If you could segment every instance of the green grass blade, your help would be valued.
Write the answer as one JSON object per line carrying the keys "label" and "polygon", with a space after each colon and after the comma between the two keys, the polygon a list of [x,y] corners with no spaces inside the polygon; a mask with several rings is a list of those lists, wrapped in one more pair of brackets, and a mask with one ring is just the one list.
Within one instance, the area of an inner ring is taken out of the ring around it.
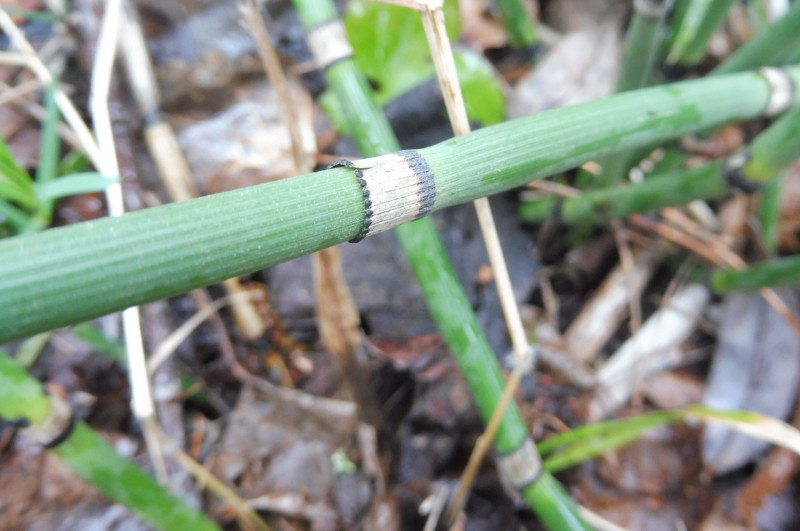
{"label": "green grass blade", "polygon": [[768,254],[773,255],[777,252],[779,245],[779,229],[781,214],[781,195],[785,174],[782,174],[780,177],[767,184],[761,194],[761,201],[759,207],[759,214],[761,241]]}
{"label": "green grass blade", "polygon": [[0,135],[0,182],[2,182],[2,177],[4,177],[10,182],[18,187],[22,190],[32,191],[33,187],[32,181],[28,173],[18,166],[4,138]]}
{"label": "green grass blade", "polygon": [[47,180],[36,184],[36,195],[40,202],[51,201],[60,198],[79,194],[99,192],[103,191],[112,184],[119,182],[119,178],[110,178],[96,172],[89,172],[69,175],[52,180]]}
{"label": "green grass blade", "polygon": [[[112,446],[83,422],[78,420],[69,437],[51,451],[62,459],[79,475],[112,499],[124,505],[158,528],[163,530],[190,529],[200,531],[211,531],[220,529],[215,523],[166,490],[140,468],[115,452]],[[42,385],[17,364],[7,354],[0,350],[0,416],[9,420],[25,418],[34,425],[39,425],[46,421],[52,409],[50,399],[43,391]]]}
{"label": "green grass blade", "polygon": [[715,292],[722,294],[737,290],[753,290],[768,287],[793,286],[800,286],[800,255],[787,257],[758,263],[741,270],[727,270],[719,269],[714,272],[711,279],[711,285]]}
{"label": "green grass blade", "polygon": [[12,226],[17,232],[21,231],[30,221],[30,216],[26,213],[9,202],[3,199],[0,199],[0,219]]}
{"label": "green grass blade", "polygon": [[751,41],[744,45],[710,73],[714,75],[728,74],[762,66],[774,66],[785,64],[781,59],[788,60],[793,50],[800,51],[800,12],[800,3],[796,2],[785,15],[763,31]]}
{"label": "green grass blade", "polygon": [[558,472],[585,461],[596,458],[606,452],[623,446],[639,438],[647,431],[659,426],[684,420],[680,413],[668,412],[655,412],[650,414],[584,426],[575,429],[555,437],[537,445],[540,451],[548,454],[544,461],[545,468],[552,473]]}
{"label": "green grass blade", "polygon": [[55,93],[56,89],[55,85],[51,85],[44,91],[44,104],[47,115],[46,119],[43,124],[38,165],[36,175],[37,184],[52,180],[57,176],[57,172],[60,155],[61,144],[58,129],[58,125],[60,121],[60,115],[58,107],[55,101]]}
{"label": "green grass blade", "polygon": [[24,187],[18,185],[14,182],[5,180],[0,180],[0,199],[4,199],[8,201],[12,201],[31,210],[35,209],[39,206],[32,188]]}

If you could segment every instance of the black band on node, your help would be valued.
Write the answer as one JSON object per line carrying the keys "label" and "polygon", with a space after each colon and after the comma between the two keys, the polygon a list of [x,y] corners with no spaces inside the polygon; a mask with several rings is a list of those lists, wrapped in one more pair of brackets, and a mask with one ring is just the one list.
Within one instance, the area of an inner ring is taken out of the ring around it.
{"label": "black band on node", "polygon": [[731,189],[742,192],[746,194],[753,194],[758,192],[764,187],[759,183],[755,182],[746,177],[742,171],[745,165],[749,162],[751,155],[748,150],[742,150],[730,156],[725,162],[724,167],[725,180]]}

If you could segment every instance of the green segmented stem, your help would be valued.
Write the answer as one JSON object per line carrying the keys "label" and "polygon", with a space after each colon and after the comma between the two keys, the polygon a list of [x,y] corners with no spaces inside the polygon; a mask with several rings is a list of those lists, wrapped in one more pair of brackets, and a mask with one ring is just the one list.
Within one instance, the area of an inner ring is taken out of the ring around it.
{"label": "green segmented stem", "polygon": [[[702,200],[722,196],[730,191],[725,162],[720,160],[693,169],[673,171],[651,177],[639,184],[620,185],[586,193],[577,197],[564,199],[548,198],[523,204],[519,212],[520,218],[527,222],[538,222],[547,219],[557,211],[561,220],[571,223],[584,222],[600,222],[623,217],[634,213],[655,211],[666,207],[681,205],[694,200]],[[740,170],[741,175],[755,187],[769,183],[775,179],[792,163],[800,157],[800,106],[787,112],[759,135],[749,149],[749,160]]]}
{"label": "green segmented stem", "polygon": [[[786,15],[764,30],[755,38],[740,48],[708,75],[716,75],[729,74],[767,65],[777,66],[794,63],[795,54],[800,55],[800,4],[795,4]],[[645,155],[647,151],[635,150],[631,152],[624,152],[600,162],[604,172],[598,179],[589,176],[587,172],[582,172],[579,178],[579,184],[583,187],[607,186],[619,182],[637,159]],[[641,60],[647,55],[637,53],[630,59],[626,54],[619,82],[615,90],[639,88],[632,85],[634,81],[643,79],[636,77],[637,69],[632,59]],[[628,36],[628,43],[633,39],[647,39],[645,32],[634,31],[636,19],[633,18]],[[627,44],[626,49],[647,50],[642,43],[635,45]],[[678,7],[686,9],[691,2],[685,2]],[[658,35],[654,32],[649,35],[654,40]]]}
{"label": "green segmented stem", "polygon": [[634,10],[626,37],[625,47],[620,75],[615,86],[615,92],[623,92],[644,87],[648,84],[655,64],[658,58],[659,47],[664,37],[665,29],[665,15],[671,0],[664,0],[660,3],[664,6],[664,14],[659,17],[652,17]]}
{"label": "green segmented stem", "polygon": [[[188,201],[0,241],[0,343],[174,295],[295,258],[352,239],[360,232],[364,217],[363,193],[349,168],[334,168],[325,172],[301,176]],[[436,177],[437,195],[434,210],[505,191],[535,179],[551,175],[612,152],[662,142],[690,132],[761,115],[771,94],[768,83],[758,73],[743,73],[633,91],[496,125],[420,150]],[[800,80],[800,67],[787,68],[796,85]]]}
{"label": "green segmented stem", "polygon": [[728,74],[762,66],[779,66],[785,64],[781,59],[787,60],[792,57],[794,53],[800,52],[800,3],[795,3],[785,15],[768,27],[752,40],[741,47],[710,73],[713,75],[719,75]]}
{"label": "green segmented stem", "polygon": [[[781,214],[781,195],[783,184],[783,178],[778,178],[767,184],[761,194],[761,201],[759,207],[759,219],[760,223],[761,243],[769,255],[773,255],[777,252],[779,244],[779,229]],[[784,173],[782,177],[786,177]]]}
{"label": "green segmented stem", "polygon": [[723,195],[729,191],[723,171],[723,163],[719,161],[689,170],[681,170],[653,177],[639,184],[625,184],[588,192],[574,198],[560,199],[552,197],[523,204],[518,211],[520,219],[529,223],[536,223],[546,220],[557,213],[560,220],[569,223],[599,223],[633,214],[654,211],[670,206],[680,205],[696,199],[706,199]]}
{"label": "green segmented stem", "polygon": [[785,113],[759,135],[753,143],[749,150],[750,158],[741,171],[744,177],[757,184],[765,184],[771,181],[781,172],[800,157],[800,108],[796,107]]}
{"label": "green segmented stem", "polygon": [[[204,515],[191,508],[188,504],[163,488],[156,480],[133,463],[117,454],[110,444],[83,422],[78,421],[69,436],[52,450],[81,477],[93,485],[110,498],[124,505],[158,528],[163,530],[188,529],[200,531],[219,530],[218,526]],[[48,418],[52,406],[49,398],[43,391],[41,383],[16,364],[12,358],[0,350],[0,416],[8,420],[24,418],[35,425],[40,424]]]}

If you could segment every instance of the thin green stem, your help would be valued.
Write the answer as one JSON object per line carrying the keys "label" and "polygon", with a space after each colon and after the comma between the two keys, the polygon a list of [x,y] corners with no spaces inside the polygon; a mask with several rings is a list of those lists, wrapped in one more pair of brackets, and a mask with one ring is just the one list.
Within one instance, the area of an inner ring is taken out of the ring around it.
{"label": "thin green stem", "polygon": [[800,157],[800,108],[794,108],[783,115],[760,134],[753,143],[749,151],[750,158],[741,171],[745,178],[755,183],[762,184],[768,183],[791,164]]}
{"label": "thin green stem", "polygon": [[[635,9],[630,22],[626,38],[621,71],[615,87],[617,93],[641,88],[649,84],[653,69],[657,61],[659,48],[664,37],[666,16],[671,0],[663,0],[640,3],[653,5],[650,9],[661,10],[660,14],[645,12]],[[640,2],[635,2],[636,7]]]}
{"label": "thin green stem", "polygon": [[700,63],[705,56],[709,41],[715,32],[721,27],[734,0],[692,0],[687,6],[679,27],[675,35],[667,60],[671,63],[676,63],[686,66],[690,66]]}
{"label": "thin green stem", "polygon": [[[0,343],[174,295],[301,256],[352,239],[361,232],[365,215],[362,191],[350,168],[338,168],[188,201],[0,241]],[[633,91],[492,126],[419,150],[435,177],[437,193],[433,211],[497,193],[570,168],[612,152],[650,145],[728,122],[758,117],[765,109],[771,93],[768,82],[758,73],[742,73]],[[800,85],[800,67],[787,68],[796,85]]]}
{"label": "thin green stem", "polygon": [[25,192],[33,193],[33,183],[29,175],[21,168],[17,164],[4,138],[0,135],[0,183],[6,180]]}
{"label": "thin green stem", "polygon": [[773,255],[777,252],[779,244],[779,235],[781,194],[785,173],[780,177],[775,179],[766,185],[761,195],[761,201],[759,207],[759,219],[761,227],[762,244],[769,255]]}
{"label": "thin green stem", "polygon": [[[786,15],[764,30],[754,39],[740,48],[709,74],[711,75],[728,74],[766,65],[776,65],[793,64],[800,56],[800,4],[795,4]],[[645,151],[636,150],[622,153],[599,162],[604,171],[597,179],[586,172],[580,172],[578,184],[583,188],[608,186],[620,182],[638,159],[645,155]],[[645,85],[633,86],[635,80],[642,81],[643,77],[637,77],[637,73],[645,71],[649,77],[651,71],[637,66],[632,59],[642,60],[650,56],[645,53],[639,54],[635,50],[649,50],[646,31],[635,30],[636,14],[634,14],[627,40],[626,51],[634,49],[634,57],[629,59],[626,54],[616,91],[637,88]],[[683,2],[678,5],[677,24],[681,27],[683,18],[691,2]],[[661,37],[655,32],[650,32],[649,37],[654,40]],[[634,39],[638,44],[633,44]]]}
{"label": "thin green stem", "polygon": [[714,272],[711,279],[712,287],[719,295],[738,290],[754,290],[768,287],[791,286],[800,286],[800,256],[794,256],[772,260],[753,265],[741,270],[726,270],[720,269]]}
{"label": "thin green stem", "polygon": [[[480,326],[431,219],[425,218],[396,228],[396,234],[420,285],[431,313],[462,369],[484,417],[489,419],[503,390],[503,379],[493,351]],[[326,75],[348,121],[349,127],[363,155],[376,156],[399,150],[400,145],[385,115],[377,105],[365,77],[353,59],[343,59],[326,68]],[[518,409],[512,406],[506,414],[496,442],[501,452],[515,450],[528,435]],[[310,30],[326,21],[319,14],[338,17],[329,0],[294,0],[305,27]]]}
{"label": "thin green stem", "polygon": [[[112,499],[124,505],[158,528],[165,530],[183,529],[204,530],[219,530],[218,526],[206,517],[166,490],[140,468],[115,452],[113,447],[83,422],[78,421],[69,436],[52,450],[78,474]],[[43,391],[41,384],[15,363],[11,357],[0,350],[0,416],[8,420],[25,419],[34,425],[40,425],[50,416],[52,408],[51,400]]]}
{"label": "thin green stem", "polygon": [[[664,36],[666,14],[672,1],[637,2],[627,35],[621,71],[615,89],[616,93],[642,88],[648,84],[658,57],[658,52]],[[601,175],[595,178],[586,172],[579,176],[579,183],[602,188],[624,181],[632,165],[646,154],[639,150],[632,150],[619,153],[599,161],[602,171]],[[639,8],[648,6],[649,12]]]}
{"label": "thin green stem", "polygon": [[20,186],[12,181],[6,181],[0,180],[0,199],[5,199],[9,201],[12,201],[26,208],[33,210],[37,208],[38,206],[34,193],[26,187]]}
{"label": "thin green stem", "polygon": [[28,224],[30,219],[29,215],[9,202],[3,199],[0,199],[0,218],[4,221],[9,223],[18,232],[22,230]]}
{"label": "thin green stem", "polygon": [[[550,198],[524,203],[520,209],[521,220],[528,222],[538,222],[547,219],[557,211],[562,220],[571,223],[600,222],[623,217],[638,212],[648,212],[697,200],[708,199],[725,195],[729,190],[726,162],[719,160],[696,168],[669,172],[663,175],[654,176],[639,184],[617,186],[586,193],[578,197],[563,199]],[[756,187],[770,182],[777,177],[792,163],[800,157],[800,106],[787,112],[759,135],[748,150],[749,159],[739,171],[746,182]]]}
{"label": "thin green stem", "polygon": [[519,215],[522,220],[529,223],[541,222],[557,214],[561,220],[567,223],[599,223],[628,216],[629,214],[656,211],[665,207],[681,205],[693,200],[717,197],[726,194],[729,190],[724,174],[722,161],[717,161],[694,169],[669,172],[663,175],[654,176],[639,184],[626,184],[585,193],[577,197],[564,199],[550,198],[525,203],[520,207]]}
{"label": "thin green stem", "polygon": [[[61,144],[58,129],[60,114],[55,98],[56,87],[54,83],[47,87],[44,93],[44,105],[47,113],[47,117],[43,124],[39,159],[36,174],[36,186],[40,187],[56,178],[60,154]],[[54,201],[47,198],[37,197],[39,205],[32,220],[34,226],[41,231],[51,224]]]}
{"label": "thin green stem", "polygon": [[[432,315],[458,363],[471,390],[484,421],[488,422],[495,411],[503,393],[504,381],[496,356],[481,328],[430,218],[426,218],[397,228],[396,233],[422,289]],[[353,59],[345,59],[327,68],[328,78],[349,121],[350,128],[363,154],[367,156],[376,156],[398,150],[399,144],[385,116],[375,103],[363,73],[359,71]],[[552,529],[575,530],[587,529],[568,493],[545,472],[536,484],[523,491],[533,508],[540,512],[543,521]],[[499,452],[508,453],[518,450],[530,436],[517,406],[512,403],[506,410],[496,434],[494,442]],[[313,30],[316,19],[307,12],[331,12],[333,4],[330,0],[296,0],[302,20],[309,30]],[[320,4],[328,4],[327,7],[314,8]]]}
{"label": "thin green stem", "polygon": [[790,59],[792,51],[800,51],[800,3],[795,3],[785,15],[763,31],[751,41],[741,47],[710,73],[713,75],[719,75],[728,74],[762,66],[779,66],[786,63],[782,61]]}

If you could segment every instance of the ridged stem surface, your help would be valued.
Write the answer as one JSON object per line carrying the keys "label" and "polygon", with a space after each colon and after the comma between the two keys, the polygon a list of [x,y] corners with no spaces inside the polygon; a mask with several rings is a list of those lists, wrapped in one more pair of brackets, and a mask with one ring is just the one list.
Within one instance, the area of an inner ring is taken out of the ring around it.
{"label": "ridged stem surface", "polygon": [[[349,168],[334,168],[322,174],[311,174],[127,214],[118,218],[97,220],[0,241],[0,343],[174,295],[283,262],[353,238],[360,232],[365,215],[361,188]],[[436,178],[437,195],[434,210],[488,196],[567,169],[612,152],[663,142],[693,131],[759,116],[766,107],[770,92],[768,83],[757,73],[745,73],[642,89],[485,128],[418,151],[428,162]],[[800,86],[800,67],[786,69]]]}

